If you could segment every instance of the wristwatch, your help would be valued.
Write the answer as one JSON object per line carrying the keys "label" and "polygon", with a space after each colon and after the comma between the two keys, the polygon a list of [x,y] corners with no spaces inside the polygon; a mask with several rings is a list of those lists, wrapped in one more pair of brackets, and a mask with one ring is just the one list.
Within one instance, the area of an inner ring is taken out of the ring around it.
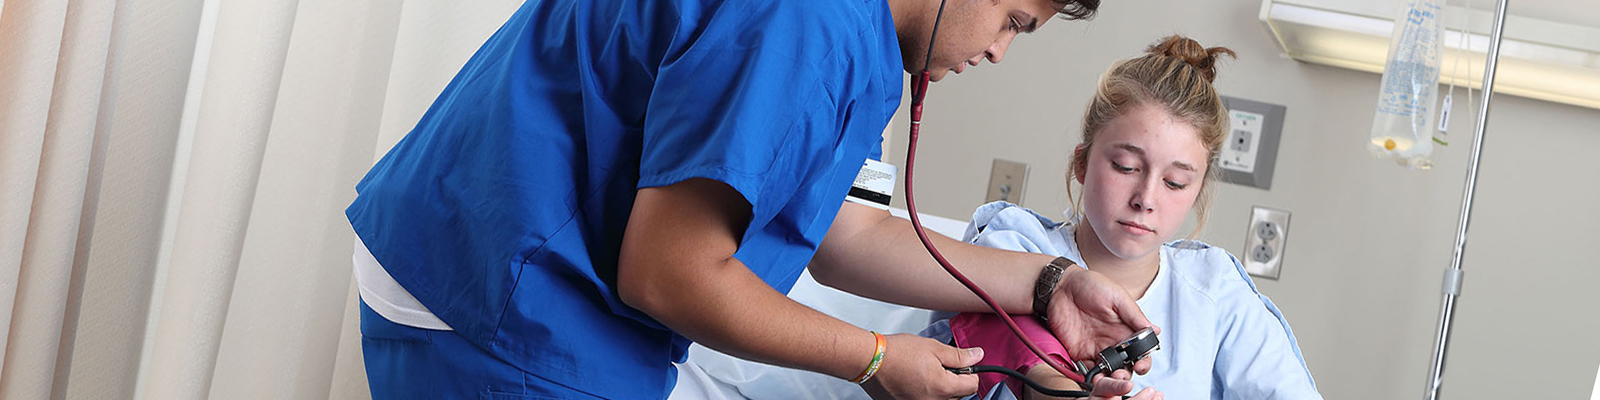
{"label": "wristwatch", "polygon": [[1035,284],[1032,303],[1034,314],[1042,320],[1048,320],[1048,307],[1056,286],[1064,274],[1065,269],[1074,265],[1074,262],[1063,257],[1057,257],[1045,266],[1041,272]]}

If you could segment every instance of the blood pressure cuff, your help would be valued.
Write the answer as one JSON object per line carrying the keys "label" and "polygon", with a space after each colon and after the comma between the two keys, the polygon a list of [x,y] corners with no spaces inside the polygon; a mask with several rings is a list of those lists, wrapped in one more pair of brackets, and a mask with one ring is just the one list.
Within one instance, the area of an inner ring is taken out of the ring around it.
{"label": "blood pressure cuff", "polygon": [[[950,327],[955,345],[960,348],[980,347],[984,349],[984,357],[978,364],[997,365],[1025,373],[1031,368],[1045,363],[1014,335],[1006,324],[996,315],[989,313],[961,313],[950,319]],[[1063,364],[1070,362],[1065,348],[1049,329],[1031,316],[1013,315],[1013,319],[1026,335],[1048,355]],[[1022,389],[1025,387],[1019,379],[992,373],[979,375],[979,393],[986,393],[997,384],[1004,382],[1017,398],[1022,398]]]}

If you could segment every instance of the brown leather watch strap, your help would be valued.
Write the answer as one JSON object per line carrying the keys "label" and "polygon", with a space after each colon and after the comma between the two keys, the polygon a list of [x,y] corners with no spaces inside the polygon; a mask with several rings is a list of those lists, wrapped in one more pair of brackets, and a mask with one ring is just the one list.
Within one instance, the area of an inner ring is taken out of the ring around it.
{"label": "brown leather watch strap", "polygon": [[1048,320],[1048,309],[1055,288],[1064,274],[1066,268],[1076,265],[1072,261],[1063,257],[1057,257],[1043,268],[1035,284],[1032,304],[1034,314],[1044,320]]}

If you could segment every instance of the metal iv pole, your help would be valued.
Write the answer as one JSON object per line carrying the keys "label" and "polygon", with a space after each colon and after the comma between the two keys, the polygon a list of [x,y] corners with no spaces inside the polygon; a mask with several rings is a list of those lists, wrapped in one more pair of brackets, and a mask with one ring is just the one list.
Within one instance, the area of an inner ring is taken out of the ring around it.
{"label": "metal iv pole", "polygon": [[[1426,400],[1438,400],[1439,393],[1450,333],[1455,302],[1460,292],[1462,277],[1461,263],[1466,245],[1466,237],[1480,158],[1483,138],[1485,133],[1503,32],[1508,0],[1498,0],[1489,44],[1481,90],[1482,98],[1477,117],[1462,205],[1451,266],[1445,272],[1443,282],[1443,298],[1426,395]],[[1461,34],[1466,35],[1468,31],[1464,26]]]}

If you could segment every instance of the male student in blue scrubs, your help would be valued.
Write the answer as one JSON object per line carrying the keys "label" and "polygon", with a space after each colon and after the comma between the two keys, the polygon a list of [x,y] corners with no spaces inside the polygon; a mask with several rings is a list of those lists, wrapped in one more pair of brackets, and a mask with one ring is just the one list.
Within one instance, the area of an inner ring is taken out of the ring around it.
{"label": "male student in blue scrubs", "polygon": [[[876,398],[951,398],[975,392],[977,377],[948,373],[945,368],[973,365],[982,354],[910,335],[878,336],[805,307],[783,296],[808,264],[818,281],[864,296],[931,309],[974,311],[986,308],[926,255],[907,222],[876,209],[843,201],[865,160],[880,158],[881,132],[900,103],[903,72],[920,70],[930,51],[933,80],[983,61],[999,62],[1011,40],[1060,14],[1075,20],[1092,14],[1099,0],[947,0],[933,47],[928,46],[941,3],[933,0],[529,0],[473,56],[417,124],[361,181],[347,214],[359,239],[356,267],[361,292],[364,357],[373,398],[590,399],[657,399],[667,397],[690,342],[753,360],[857,380]],[[980,248],[939,238],[945,254],[1012,314],[1046,313],[1071,349],[1086,355],[1150,324],[1127,295],[1103,276],[1069,267],[1059,279],[1039,279],[1052,257]],[[1097,384],[1104,393],[1132,387],[1125,380]],[[1046,297],[1034,300],[1035,287],[1052,288]]]}

